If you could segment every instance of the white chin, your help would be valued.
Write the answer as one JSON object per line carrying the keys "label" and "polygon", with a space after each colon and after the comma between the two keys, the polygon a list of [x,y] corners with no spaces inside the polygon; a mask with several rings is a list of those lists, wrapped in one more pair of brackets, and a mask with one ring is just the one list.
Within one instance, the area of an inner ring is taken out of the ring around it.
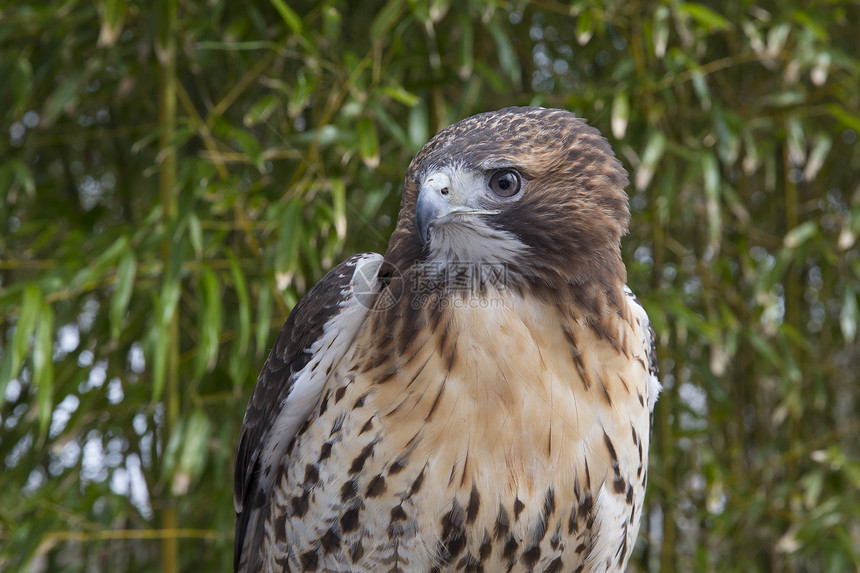
{"label": "white chin", "polygon": [[493,229],[485,225],[478,217],[470,217],[432,226],[430,230],[429,251],[431,261],[442,264],[453,263],[521,264],[529,248],[516,237],[510,233]]}

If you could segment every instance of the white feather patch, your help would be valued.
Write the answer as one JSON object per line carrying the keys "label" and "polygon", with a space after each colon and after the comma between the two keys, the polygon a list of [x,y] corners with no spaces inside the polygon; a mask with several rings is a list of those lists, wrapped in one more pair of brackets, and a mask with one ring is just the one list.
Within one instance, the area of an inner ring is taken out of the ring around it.
{"label": "white feather patch", "polygon": [[601,487],[594,505],[594,523],[592,531],[596,533],[592,550],[584,570],[588,572],[613,570],[612,563],[616,560],[618,550],[628,533],[626,524],[630,509],[622,496],[611,494],[605,482]]}
{"label": "white feather patch", "polygon": [[453,262],[498,265],[519,263],[528,251],[528,247],[511,233],[491,228],[482,221],[481,216],[461,215],[469,220],[466,224],[456,221],[431,227],[430,256],[429,263],[443,266]]}
{"label": "white feather patch", "polygon": [[305,350],[313,357],[303,369],[297,373],[293,388],[281,405],[279,414],[269,433],[262,454],[260,488],[268,492],[275,475],[274,469],[280,462],[288,445],[301,425],[311,415],[321,396],[327,380],[327,372],[333,371],[339,361],[343,359],[363,323],[368,310],[366,296],[378,289],[377,272],[384,257],[374,253],[360,258],[355,266],[348,291],[343,293],[352,295],[340,304],[342,310],[323,326],[323,335]]}
{"label": "white feather patch", "polygon": [[[644,335],[644,346],[642,358],[645,362],[646,366],[650,366],[652,359],[657,359],[652,356],[653,348],[652,331],[650,325],[650,320],[647,313],[630,288],[625,285],[625,293],[627,297],[628,304],[634,316],[638,320]],[[662,387],[655,373],[649,368],[648,385],[646,390],[647,394],[646,398],[649,412],[652,412],[658,396]]]}

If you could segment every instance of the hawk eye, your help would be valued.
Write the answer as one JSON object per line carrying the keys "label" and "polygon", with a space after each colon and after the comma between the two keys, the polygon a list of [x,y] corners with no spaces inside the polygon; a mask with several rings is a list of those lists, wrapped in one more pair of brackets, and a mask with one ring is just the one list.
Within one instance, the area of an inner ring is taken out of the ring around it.
{"label": "hawk eye", "polygon": [[517,171],[510,169],[502,169],[494,172],[491,176],[489,182],[490,189],[497,195],[501,197],[512,197],[520,191],[521,187],[521,176]]}

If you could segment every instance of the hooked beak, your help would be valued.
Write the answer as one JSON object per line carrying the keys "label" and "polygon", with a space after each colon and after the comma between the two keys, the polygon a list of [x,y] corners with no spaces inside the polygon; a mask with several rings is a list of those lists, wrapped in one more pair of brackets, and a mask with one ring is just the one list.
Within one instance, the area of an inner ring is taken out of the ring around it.
{"label": "hooked beak", "polygon": [[449,200],[450,194],[447,187],[440,189],[430,185],[420,187],[416,207],[416,225],[422,245],[429,241],[429,231],[431,226],[449,221],[458,216],[477,215],[490,215],[499,214],[496,210],[476,209],[461,205],[455,205]]}

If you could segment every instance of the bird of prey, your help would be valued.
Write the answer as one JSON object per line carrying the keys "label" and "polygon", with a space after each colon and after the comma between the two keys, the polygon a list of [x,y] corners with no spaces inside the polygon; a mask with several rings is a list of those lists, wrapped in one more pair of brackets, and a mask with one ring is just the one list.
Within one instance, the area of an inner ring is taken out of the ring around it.
{"label": "bird of prey", "polygon": [[237,517],[234,566],[237,571],[514,571],[555,572],[624,570],[638,532],[645,493],[652,411],[659,389],[653,335],[647,315],[627,285],[619,241],[628,229],[627,175],[600,132],[566,110],[512,107],[471,117],[444,129],[420,150],[407,169],[397,224],[384,257],[369,252],[348,258],[317,283],[292,310],[257,381],[245,415],[237,451],[234,500]]}

